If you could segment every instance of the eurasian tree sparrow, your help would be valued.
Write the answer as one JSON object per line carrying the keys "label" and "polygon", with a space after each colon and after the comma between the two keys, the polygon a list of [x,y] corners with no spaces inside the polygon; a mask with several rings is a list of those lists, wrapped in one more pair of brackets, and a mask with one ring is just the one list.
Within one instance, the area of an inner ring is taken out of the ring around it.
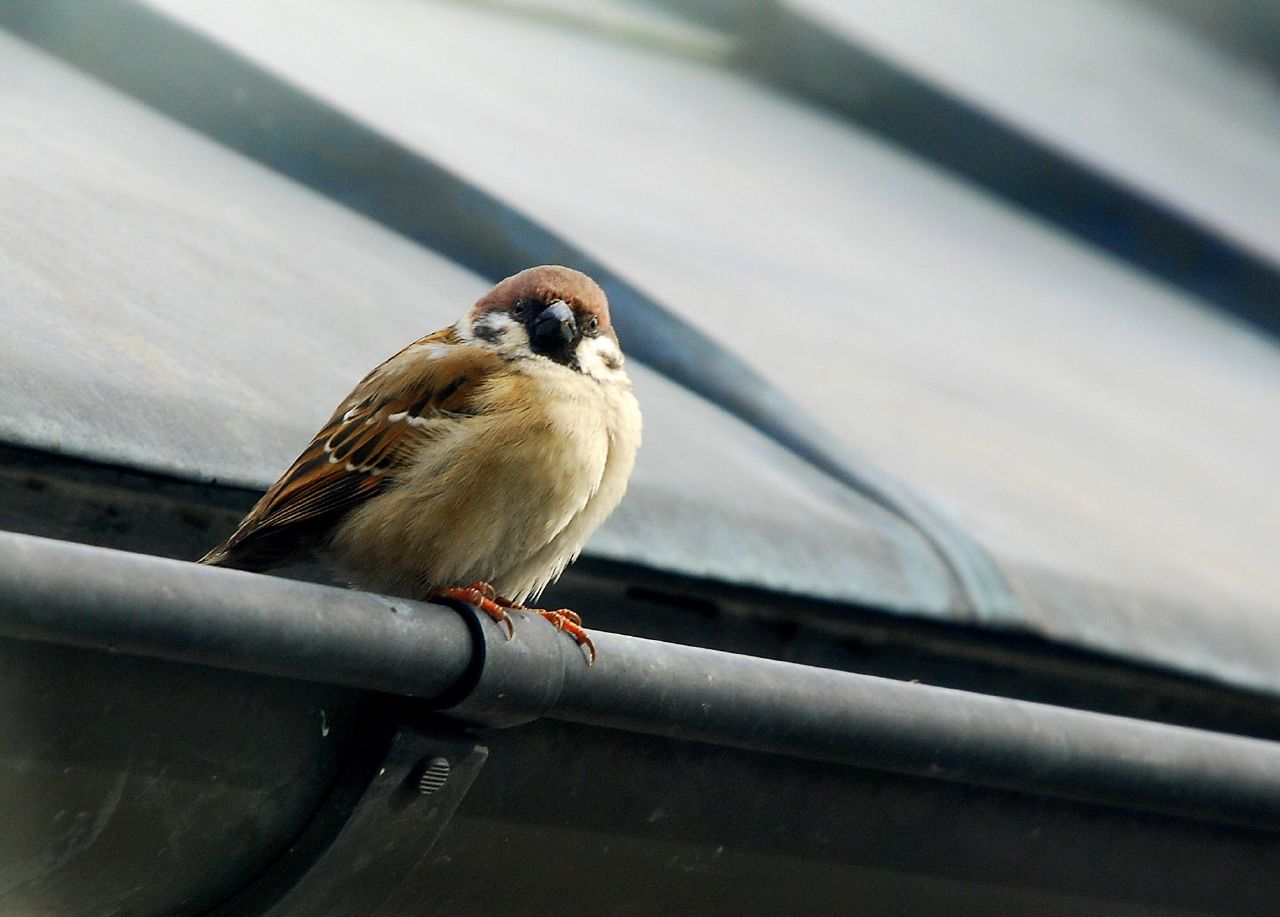
{"label": "eurasian tree sparrow", "polygon": [[[256,571],[291,562],[323,546],[359,587],[409,598],[453,597],[475,604],[514,634],[507,610],[537,596],[577,556],[593,531],[611,514],[623,496],[641,437],[641,417],[602,290],[590,277],[565,267],[540,265],[507,278],[477,302],[458,323],[416,341],[367,374],[297,460],[263,496],[230,537],[199,562]],[[532,609],[575,637],[592,662],[595,649],[573,612]]]}

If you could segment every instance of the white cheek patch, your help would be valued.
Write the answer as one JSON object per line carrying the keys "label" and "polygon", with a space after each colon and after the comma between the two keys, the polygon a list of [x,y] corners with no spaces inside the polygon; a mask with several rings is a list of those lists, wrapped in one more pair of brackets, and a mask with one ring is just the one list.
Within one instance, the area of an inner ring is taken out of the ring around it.
{"label": "white cheek patch", "polygon": [[580,368],[585,374],[601,379],[610,377],[621,371],[623,364],[623,356],[617,345],[611,338],[602,336],[595,338],[583,338],[578,347],[576,354]]}

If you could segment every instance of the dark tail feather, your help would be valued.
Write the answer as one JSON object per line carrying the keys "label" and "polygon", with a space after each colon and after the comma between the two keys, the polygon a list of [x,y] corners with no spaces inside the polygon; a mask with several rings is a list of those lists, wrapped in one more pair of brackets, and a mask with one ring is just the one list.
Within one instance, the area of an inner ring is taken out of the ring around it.
{"label": "dark tail feather", "polygon": [[323,541],[328,528],[321,520],[309,520],[310,524],[294,525],[276,529],[239,532],[207,553],[196,562],[207,565],[258,572],[310,559]]}

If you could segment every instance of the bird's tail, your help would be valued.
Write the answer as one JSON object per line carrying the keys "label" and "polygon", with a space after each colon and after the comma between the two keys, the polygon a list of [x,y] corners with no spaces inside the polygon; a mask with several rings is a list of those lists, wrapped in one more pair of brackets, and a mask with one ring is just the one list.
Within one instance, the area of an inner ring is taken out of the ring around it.
{"label": "bird's tail", "polygon": [[197,563],[214,566],[230,566],[230,556],[225,543],[223,543],[208,552],[196,561]]}

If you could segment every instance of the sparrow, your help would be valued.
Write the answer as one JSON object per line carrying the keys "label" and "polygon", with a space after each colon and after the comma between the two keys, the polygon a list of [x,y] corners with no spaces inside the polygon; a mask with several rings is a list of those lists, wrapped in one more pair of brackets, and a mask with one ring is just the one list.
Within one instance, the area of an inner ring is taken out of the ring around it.
{"label": "sparrow", "polygon": [[589,276],[564,266],[533,267],[500,281],[456,323],[413,342],[365,376],[281,478],[269,488],[228,539],[198,561],[204,564],[258,571],[298,561],[324,550],[358,588],[416,599],[454,598],[474,604],[514,635],[509,609],[534,611],[574,637],[591,664],[596,649],[573,611],[524,608],[578,556],[591,533],[612,513],[624,495],[641,439],[641,417],[603,290]]}

